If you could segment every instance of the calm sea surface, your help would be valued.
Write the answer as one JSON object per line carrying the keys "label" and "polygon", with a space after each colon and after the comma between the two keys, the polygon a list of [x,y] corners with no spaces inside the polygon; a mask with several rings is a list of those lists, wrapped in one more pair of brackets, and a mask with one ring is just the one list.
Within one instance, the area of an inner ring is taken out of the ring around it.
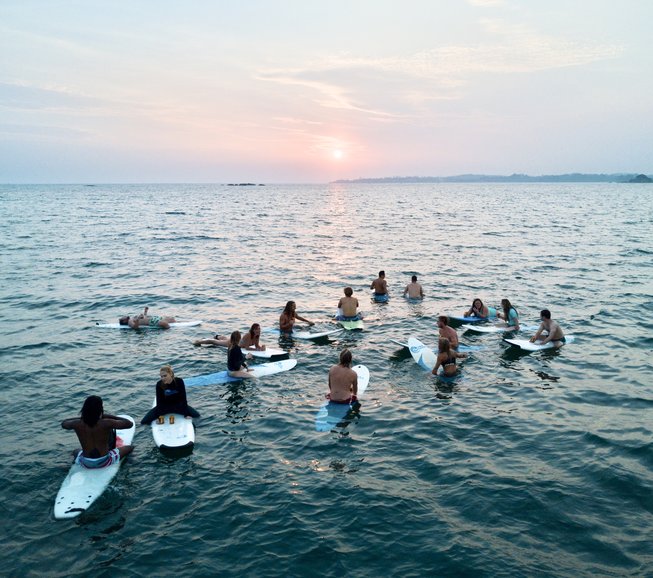
{"label": "calm sea surface", "polygon": [[[575,576],[653,576],[653,274],[653,186],[623,184],[351,185],[236,187],[211,185],[0,186],[2,417],[0,421],[2,476],[2,576]],[[252,383],[189,388],[189,402],[200,411],[193,454],[174,458],[159,453],[147,427],[137,426],[135,450],[105,493],[87,513],[72,521],[53,520],[54,497],[68,470],[76,436],[60,428],[60,420],[77,415],[87,394],[101,394],[107,411],[141,417],[148,411],[161,364],[170,363],[181,378],[226,369],[225,350],[192,347],[192,339],[246,328],[253,322],[274,326],[286,300],[296,300],[299,313],[326,330],[345,285],[352,285],[366,315],[366,331],[316,342],[279,343],[264,334],[267,344],[288,347],[296,369]],[[535,323],[546,306],[577,341],[557,351],[520,355],[494,335],[462,334],[464,343],[484,346],[462,364],[462,374],[451,384],[429,376],[389,340],[415,336],[434,346],[439,312],[461,314],[476,295],[493,306],[506,296],[520,310],[522,322]],[[371,371],[371,381],[359,413],[348,425],[328,433],[315,432],[314,418],[327,390],[326,373],[344,346]],[[152,312],[205,321],[201,327],[141,332],[99,329],[93,325],[140,311],[147,304]],[[393,298],[387,306],[371,303],[368,285],[384,268]],[[422,304],[411,304],[400,296],[412,273],[418,275],[427,295]]]}

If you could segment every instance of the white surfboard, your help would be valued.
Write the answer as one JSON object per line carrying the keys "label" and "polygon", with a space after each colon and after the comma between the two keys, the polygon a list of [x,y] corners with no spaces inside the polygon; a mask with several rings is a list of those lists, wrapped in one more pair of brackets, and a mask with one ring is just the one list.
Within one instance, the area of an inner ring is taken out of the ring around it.
{"label": "white surfboard", "polygon": [[342,332],[344,330],[341,328],[320,332],[298,331],[294,331],[290,334],[284,333],[282,334],[278,329],[272,328],[267,328],[263,330],[263,332],[278,336],[282,335],[293,339],[306,340],[313,340],[321,338],[338,333]]}
{"label": "white surfboard", "polygon": [[[73,518],[87,510],[104,491],[117,473],[124,459],[119,462],[103,468],[89,469],[77,464],[72,465],[57,494],[54,507],[54,519],[62,519]],[[136,425],[134,419],[130,416],[122,414],[117,417],[130,419],[133,423],[130,429],[116,430],[116,443],[118,447],[131,444],[135,431]]]}
{"label": "white surfboard", "polygon": [[[525,351],[537,351],[550,349],[554,349],[553,343],[549,342],[542,344],[540,340],[533,343],[528,340],[516,339],[504,339],[502,340]],[[572,343],[575,339],[573,335],[566,335],[565,338],[566,340],[565,344]]]}
{"label": "white surfboard", "polygon": [[426,371],[431,371],[435,366],[437,359],[437,357],[433,350],[428,347],[419,340],[413,337],[409,337],[408,342],[408,347],[412,356],[416,363]]}
{"label": "white surfboard", "polygon": [[[186,387],[200,386],[204,386],[242,381],[242,378],[236,378],[229,376],[228,371],[223,371],[215,373],[202,375],[188,378],[184,380]],[[287,359],[284,360],[252,366],[251,371],[252,375],[258,378],[290,370],[295,367],[297,363],[297,359]]]}
{"label": "white surfboard", "polygon": [[[195,431],[192,419],[177,413],[169,413],[162,416],[163,423],[159,423],[155,419],[151,424],[151,428],[154,441],[157,447],[163,450],[168,449],[173,449],[190,448],[194,445],[195,437]],[[153,407],[157,405],[155,396]],[[173,417],[173,423],[169,423]]]}
{"label": "white surfboard", "polygon": [[[464,344],[459,342],[459,344],[456,350],[461,352],[465,352],[478,351],[484,349],[484,346],[478,345],[470,345]],[[409,348],[408,343],[393,339],[390,339],[390,341],[401,347],[405,348]]]}
{"label": "white surfboard", "polygon": [[[198,326],[202,324],[202,320],[190,320],[188,321],[183,321],[170,323],[170,327],[177,327],[177,328]],[[96,323],[95,326],[99,328],[126,329],[133,329],[128,325],[122,325],[119,323]],[[157,326],[148,326],[141,326],[137,329],[162,329]]]}
{"label": "white surfboard", "polygon": [[[341,424],[353,407],[353,404],[343,403],[336,403],[326,400],[321,406],[316,415],[315,426],[316,430],[321,432],[330,431]],[[369,383],[370,376],[368,368],[362,365],[357,365],[351,368],[357,373],[357,399],[360,399],[365,393]]]}
{"label": "white surfboard", "polygon": [[273,357],[288,355],[288,352],[282,349],[278,348],[272,348],[266,346],[266,350],[258,350],[251,348],[242,348],[243,353],[247,354],[250,353],[253,357],[260,358],[269,359]]}
{"label": "white surfboard", "polygon": [[390,339],[391,342],[403,348],[408,348],[408,343],[406,342],[394,339]]}
{"label": "white surfboard", "polygon": [[[510,329],[506,326],[488,325],[476,325],[466,324],[461,326],[461,329],[468,331],[479,333],[502,333],[508,331],[515,331],[514,329]],[[537,330],[538,326],[520,324],[520,330],[532,331]]]}

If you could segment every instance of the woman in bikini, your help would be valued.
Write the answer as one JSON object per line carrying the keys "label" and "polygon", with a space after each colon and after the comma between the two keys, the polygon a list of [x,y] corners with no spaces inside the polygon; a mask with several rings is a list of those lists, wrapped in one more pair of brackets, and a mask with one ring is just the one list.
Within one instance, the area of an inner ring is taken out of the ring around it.
{"label": "woman in bikini", "polygon": [[457,372],[456,358],[467,358],[467,353],[460,353],[451,348],[449,340],[446,338],[440,338],[438,342],[438,354],[435,366],[432,371],[433,376],[438,374],[438,369],[442,366],[444,376],[454,376]]}

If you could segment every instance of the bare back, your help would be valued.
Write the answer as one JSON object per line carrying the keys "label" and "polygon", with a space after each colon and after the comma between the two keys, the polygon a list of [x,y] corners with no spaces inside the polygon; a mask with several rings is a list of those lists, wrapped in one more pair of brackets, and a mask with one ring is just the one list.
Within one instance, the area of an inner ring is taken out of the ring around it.
{"label": "bare back", "polygon": [[333,366],[329,372],[329,382],[330,398],[334,401],[346,401],[353,395],[357,395],[357,375],[355,371],[349,367],[338,364]]}
{"label": "bare back", "polygon": [[130,420],[118,418],[102,418],[93,426],[89,426],[80,418],[75,419],[65,420],[62,424],[63,429],[73,429],[76,433],[85,455],[89,457],[95,456],[100,457],[105,455],[110,451],[109,443],[112,438],[112,433],[114,429],[127,429],[133,426]]}

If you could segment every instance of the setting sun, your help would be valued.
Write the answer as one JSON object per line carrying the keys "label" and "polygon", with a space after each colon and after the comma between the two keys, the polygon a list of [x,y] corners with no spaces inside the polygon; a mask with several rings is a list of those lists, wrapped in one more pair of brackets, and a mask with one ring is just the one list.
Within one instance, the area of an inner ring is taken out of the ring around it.
{"label": "setting sun", "polygon": [[332,154],[334,159],[338,160],[342,158],[343,157],[343,153],[342,151],[338,149],[339,150],[334,150]]}

